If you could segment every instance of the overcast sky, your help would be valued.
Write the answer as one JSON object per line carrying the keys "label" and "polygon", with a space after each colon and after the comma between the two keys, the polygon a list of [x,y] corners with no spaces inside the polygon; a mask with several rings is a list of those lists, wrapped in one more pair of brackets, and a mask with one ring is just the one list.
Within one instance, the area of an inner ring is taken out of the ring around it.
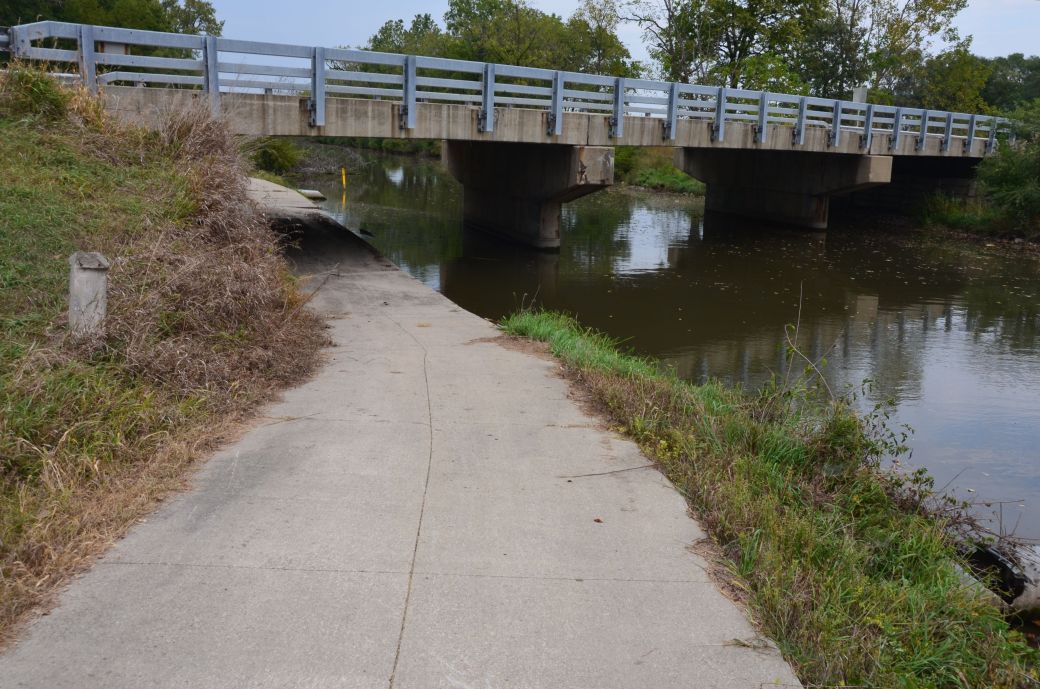
{"label": "overcast sky", "polygon": [[[448,0],[338,0],[298,0],[292,3],[281,0],[213,0],[219,18],[225,21],[224,35],[231,38],[311,45],[335,46],[342,45],[361,46],[387,19],[408,18],[426,11],[441,21]],[[989,57],[1018,52],[1029,54],[1040,54],[1040,0],[970,0],[969,8],[960,15],[958,22],[961,33],[974,35],[974,52]],[[646,54],[638,27],[623,24],[618,33],[635,58],[646,60]],[[579,4],[579,0],[528,0],[531,4],[545,11],[568,17]]]}

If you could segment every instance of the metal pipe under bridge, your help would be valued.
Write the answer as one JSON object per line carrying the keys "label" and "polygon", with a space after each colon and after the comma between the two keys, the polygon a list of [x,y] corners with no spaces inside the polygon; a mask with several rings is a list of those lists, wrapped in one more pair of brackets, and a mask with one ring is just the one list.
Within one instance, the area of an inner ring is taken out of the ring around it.
{"label": "metal pipe under bridge", "polygon": [[161,111],[203,99],[214,114],[224,116],[238,134],[257,136],[330,136],[443,140],[447,167],[464,186],[464,215],[471,224],[538,248],[559,247],[560,204],[613,184],[613,146],[675,146],[677,167],[707,184],[707,209],[820,229],[827,228],[830,197],[886,185],[905,186],[908,193],[941,188],[963,189],[977,161],[994,151],[999,139],[1010,136],[1010,122],[996,116],[906,108],[793,95],[369,51],[283,44],[47,21],[0,30],[0,48],[20,59],[58,64],[92,91],[102,90],[109,110],[127,120],[150,125]]}

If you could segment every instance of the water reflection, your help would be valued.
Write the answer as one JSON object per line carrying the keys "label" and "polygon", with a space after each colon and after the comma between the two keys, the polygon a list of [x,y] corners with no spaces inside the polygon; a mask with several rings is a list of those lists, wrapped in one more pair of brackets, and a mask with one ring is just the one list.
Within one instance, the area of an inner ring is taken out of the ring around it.
{"label": "water reflection", "polygon": [[372,157],[364,168],[353,171],[344,196],[336,178],[307,180],[330,195],[327,209],[352,229],[371,233],[370,241],[391,260],[468,310],[495,319],[531,302],[573,313],[585,324],[624,339],[636,351],[656,355],[690,380],[719,379],[753,388],[785,369],[784,336],[786,325],[799,322],[798,346],[810,359],[826,359],[826,375],[833,389],[858,388],[865,379],[876,381],[864,405],[891,398],[896,404],[896,421],[914,426],[912,464],[928,466],[941,485],[948,482],[967,498],[1010,502],[1002,506],[1006,528],[1040,539],[1040,332],[1040,287],[1036,260],[945,245],[911,244],[877,232],[836,228],[825,234],[772,230],[702,214],[697,203],[681,198],[613,192],[596,194],[564,208],[563,247],[558,254],[534,252],[461,229],[461,191],[436,162]]}

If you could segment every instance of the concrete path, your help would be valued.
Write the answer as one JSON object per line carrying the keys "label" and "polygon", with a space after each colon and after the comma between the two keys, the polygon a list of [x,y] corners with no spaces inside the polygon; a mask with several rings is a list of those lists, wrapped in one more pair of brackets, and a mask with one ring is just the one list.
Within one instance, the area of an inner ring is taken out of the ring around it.
{"label": "concrete path", "polygon": [[204,464],[190,491],[173,497],[64,592],[57,609],[34,623],[19,643],[0,659],[0,686],[47,689],[192,688],[608,689],[741,688],[799,686],[790,669],[774,650],[762,646],[741,610],[720,594],[689,547],[703,535],[677,493],[654,468],[611,473],[648,463],[633,444],[609,432],[573,402],[554,362],[500,345],[495,328],[397,270],[342,232],[308,237],[299,266],[319,291],[314,304],[329,316],[335,347],[320,374],[270,406],[254,429]]}

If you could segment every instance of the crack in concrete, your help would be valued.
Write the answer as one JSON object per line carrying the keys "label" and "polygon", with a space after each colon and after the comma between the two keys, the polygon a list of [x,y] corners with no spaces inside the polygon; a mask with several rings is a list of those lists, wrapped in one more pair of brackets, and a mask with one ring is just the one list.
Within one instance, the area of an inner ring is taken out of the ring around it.
{"label": "crack in concrete", "polygon": [[393,689],[400,658],[402,644],[406,626],[413,587],[417,554],[424,519],[434,451],[434,432],[432,414],[432,401],[428,373],[428,351],[424,344],[413,334],[388,315],[382,314],[392,322],[418,345],[423,351],[423,369],[427,400],[428,422],[428,438],[429,452],[424,487],[408,579],[406,594],[399,633],[396,646],[393,664],[388,681],[388,689]]}

